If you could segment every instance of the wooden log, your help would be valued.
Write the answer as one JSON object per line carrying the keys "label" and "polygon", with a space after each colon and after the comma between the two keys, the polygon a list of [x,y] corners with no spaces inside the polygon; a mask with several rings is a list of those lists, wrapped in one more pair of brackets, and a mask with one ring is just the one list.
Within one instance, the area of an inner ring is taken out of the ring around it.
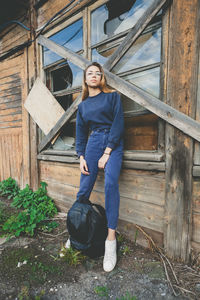
{"label": "wooden log", "polygon": [[[105,69],[105,74],[109,85],[128,97],[134,101],[152,112],[188,135],[199,141],[200,141],[200,124],[185,114],[180,112],[172,107],[162,102],[158,99],[142,90],[136,86],[122,79],[117,76],[106,70]],[[70,50],[58,45],[52,41],[47,39],[43,35],[38,38],[39,43],[53,51],[59,55],[69,60],[83,69],[91,62]],[[38,147],[39,151],[43,150],[46,145],[47,145],[60,129],[61,127],[59,120],[55,126],[57,129],[49,133],[42,141]],[[66,111],[62,118],[62,125],[66,114],[67,116],[67,120],[69,119],[69,115],[71,116],[74,112],[74,107],[72,107],[71,115],[70,114],[70,108]]]}
{"label": "wooden log", "polygon": [[[192,202],[192,176],[193,154],[193,140],[186,136],[175,128],[167,124],[166,129],[166,192],[164,238],[165,249],[169,256],[187,262],[189,259],[190,254]],[[182,1],[173,1],[170,14],[169,42],[170,40],[169,49],[168,80],[167,95],[167,102],[184,113],[194,117],[195,113],[195,101],[196,97],[198,49],[197,45],[198,17],[199,1],[186,0]]]}

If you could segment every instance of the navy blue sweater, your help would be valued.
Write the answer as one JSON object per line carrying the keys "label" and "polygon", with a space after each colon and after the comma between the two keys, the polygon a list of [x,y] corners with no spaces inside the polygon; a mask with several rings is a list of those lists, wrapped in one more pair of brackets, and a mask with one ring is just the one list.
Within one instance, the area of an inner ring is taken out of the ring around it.
{"label": "navy blue sweater", "polygon": [[97,95],[92,97],[87,98],[79,104],[78,109],[76,123],[76,151],[78,156],[83,155],[84,157],[89,131],[89,130],[102,129],[109,128],[110,129],[107,147],[114,149],[119,143],[123,135],[124,127],[124,122],[123,111],[120,96],[117,92],[107,93],[102,92]]}

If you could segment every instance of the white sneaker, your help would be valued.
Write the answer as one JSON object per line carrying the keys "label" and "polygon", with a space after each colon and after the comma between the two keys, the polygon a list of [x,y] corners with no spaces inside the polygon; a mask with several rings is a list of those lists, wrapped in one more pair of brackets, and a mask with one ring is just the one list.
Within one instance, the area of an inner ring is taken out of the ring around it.
{"label": "white sneaker", "polygon": [[68,249],[69,249],[71,245],[69,237],[67,241],[65,244],[65,248]]}
{"label": "white sneaker", "polygon": [[117,261],[116,246],[116,239],[112,241],[108,240],[105,241],[105,251],[103,263],[103,267],[104,271],[109,272],[113,270],[115,266]]}

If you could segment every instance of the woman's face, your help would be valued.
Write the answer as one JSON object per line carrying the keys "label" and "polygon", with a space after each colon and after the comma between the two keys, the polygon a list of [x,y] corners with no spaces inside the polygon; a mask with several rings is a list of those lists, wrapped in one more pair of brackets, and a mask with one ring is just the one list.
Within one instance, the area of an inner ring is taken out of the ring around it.
{"label": "woman's face", "polygon": [[97,66],[91,66],[87,69],[86,74],[86,78],[85,82],[87,83],[88,87],[94,88],[98,88],[100,86],[100,82],[101,80],[102,74]]}

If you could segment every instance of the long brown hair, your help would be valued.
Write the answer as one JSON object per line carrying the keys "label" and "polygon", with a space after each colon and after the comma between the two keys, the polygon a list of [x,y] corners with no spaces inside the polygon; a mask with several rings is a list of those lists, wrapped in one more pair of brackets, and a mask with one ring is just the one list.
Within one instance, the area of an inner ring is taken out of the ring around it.
{"label": "long brown hair", "polygon": [[88,84],[87,86],[86,79],[86,73],[89,67],[94,66],[98,67],[100,71],[102,74],[99,89],[105,93],[110,93],[114,91],[114,90],[109,88],[107,84],[103,68],[102,67],[99,63],[95,62],[93,62],[89,65],[88,65],[84,71],[83,79],[82,90],[82,101],[86,99],[89,95]]}

